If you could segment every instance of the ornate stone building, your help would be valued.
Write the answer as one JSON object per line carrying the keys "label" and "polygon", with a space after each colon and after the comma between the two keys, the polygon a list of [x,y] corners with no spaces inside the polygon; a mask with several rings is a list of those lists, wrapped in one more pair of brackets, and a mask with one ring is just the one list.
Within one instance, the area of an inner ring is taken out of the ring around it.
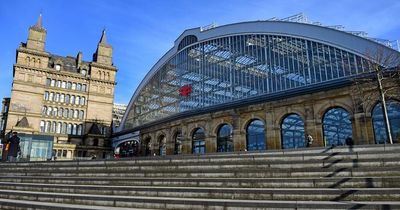
{"label": "ornate stone building", "polygon": [[112,61],[112,46],[107,43],[105,30],[102,34],[92,61],[83,61],[81,51],[76,57],[68,56],[59,56],[46,51],[45,47],[47,31],[42,24],[41,14],[36,24],[30,27],[27,42],[21,44],[17,50],[16,61],[14,68],[14,74],[11,96],[10,108],[8,114],[6,132],[17,131],[23,139],[37,139],[39,143],[42,136],[53,140],[53,151],[49,151],[36,145],[22,145],[26,155],[34,155],[30,153],[45,153],[48,157],[50,152],[62,159],[71,159],[77,157],[86,157],[94,155],[101,157],[106,155],[110,150],[108,138],[112,121],[112,111],[115,86],[115,78],[117,70]]}

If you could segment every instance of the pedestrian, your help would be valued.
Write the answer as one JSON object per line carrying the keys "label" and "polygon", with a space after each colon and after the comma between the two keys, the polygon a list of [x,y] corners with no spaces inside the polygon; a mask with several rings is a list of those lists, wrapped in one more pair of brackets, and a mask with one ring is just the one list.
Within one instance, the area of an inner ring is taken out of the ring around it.
{"label": "pedestrian", "polygon": [[15,132],[12,132],[12,136],[8,141],[9,145],[7,159],[8,161],[12,162],[16,161],[16,156],[17,158],[19,151],[20,153],[20,149],[19,142],[20,144],[20,139],[17,135],[17,132],[13,131]]}
{"label": "pedestrian", "polygon": [[307,147],[310,147],[312,145],[313,141],[313,139],[311,135],[309,134],[307,134],[307,139],[306,137],[307,143]]}
{"label": "pedestrian", "polygon": [[351,146],[355,145],[354,144],[353,140],[350,136],[346,138],[345,141],[346,145]]}

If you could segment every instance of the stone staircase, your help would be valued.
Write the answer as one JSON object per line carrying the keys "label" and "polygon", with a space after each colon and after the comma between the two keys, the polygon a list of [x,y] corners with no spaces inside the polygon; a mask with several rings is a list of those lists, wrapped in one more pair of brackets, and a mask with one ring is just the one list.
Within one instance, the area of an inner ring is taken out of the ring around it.
{"label": "stone staircase", "polygon": [[0,163],[0,209],[168,209],[400,209],[400,145],[373,145],[349,147],[319,148],[239,153],[230,153],[157,157],[143,157],[123,160],[34,162]]}

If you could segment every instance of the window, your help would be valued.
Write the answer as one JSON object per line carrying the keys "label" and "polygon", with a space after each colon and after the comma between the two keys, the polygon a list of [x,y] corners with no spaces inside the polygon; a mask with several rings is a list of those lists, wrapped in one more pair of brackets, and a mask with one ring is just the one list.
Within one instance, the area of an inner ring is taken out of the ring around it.
{"label": "window", "polygon": [[40,123],[40,132],[44,133],[45,131],[45,121],[42,120]]}
{"label": "window", "polygon": [[79,124],[77,128],[77,135],[82,135],[82,124]]}
{"label": "window", "polygon": [[77,133],[77,124],[73,124],[72,133],[74,135],[78,134]]}
{"label": "window", "polygon": [[60,108],[58,112],[58,117],[62,117],[63,113],[63,108]]}
{"label": "window", "polygon": [[195,154],[204,154],[205,152],[205,133],[203,128],[197,128],[193,134],[192,139],[192,153]]}
{"label": "window", "polygon": [[43,106],[42,109],[42,115],[45,115],[47,112],[47,106]]}
{"label": "window", "polygon": [[338,108],[333,108],[328,110],[324,115],[323,120],[323,128],[325,144],[326,146],[337,145],[345,145],[345,140],[348,138],[352,138],[352,125],[350,119],[350,115],[347,111],[342,108],[336,107]]}
{"label": "window", "polygon": [[61,127],[62,123],[60,122],[57,123],[56,133],[59,133],[57,134],[61,133]]}
{"label": "window", "polygon": [[53,110],[52,116],[57,116],[58,110],[58,108],[54,107]]}
{"label": "window", "polygon": [[66,88],[66,82],[64,81],[62,81],[61,87],[64,88]]}
{"label": "window", "polygon": [[52,79],[50,85],[50,86],[54,87],[56,82],[56,80]]}
{"label": "window", "polygon": [[54,93],[52,91],[49,95],[49,101],[53,101],[54,97]]}
{"label": "window", "polygon": [[44,98],[45,101],[48,101],[49,99],[49,92],[45,91]]}
{"label": "window", "polygon": [[46,86],[50,86],[51,84],[51,80],[52,79],[48,78],[46,80]]}
{"label": "window", "polygon": [[61,70],[61,65],[60,64],[56,64],[55,67],[56,70],[59,71]]}
{"label": "window", "polygon": [[61,128],[61,133],[66,134],[67,134],[67,123],[63,123],[62,130]]}
{"label": "window", "polygon": [[86,91],[87,87],[86,83],[85,85],[84,83],[82,86],[82,91]]}
{"label": "window", "polygon": [[77,90],[80,91],[81,91],[82,86],[79,82],[77,85]]}
{"label": "window", "polygon": [[57,87],[61,88],[61,83],[62,83],[59,79],[56,84]]}
{"label": "window", "polygon": [[72,90],[76,90],[76,83],[72,83]]}
{"label": "window", "polygon": [[256,119],[251,121],[247,127],[246,132],[246,137],[247,151],[261,150],[265,150],[266,149],[265,140],[265,125],[263,121]]}
{"label": "window", "polygon": [[56,122],[53,121],[52,124],[51,129],[51,133],[55,133],[56,129]]}
{"label": "window", "polygon": [[282,143],[282,147],[283,149],[296,148],[300,148],[305,147],[305,140],[304,123],[301,117],[297,114],[289,114],[282,122],[281,127]]}
{"label": "window", "polygon": [[63,113],[63,117],[67,118],[69,114],[69,110],[66,108],[65,108]]}
{"label": "window", "polygon": [[74,110],[72,109],[70,109],[69,114],[69,118],[73,118],[74,112]]}
{"label": "window", "polygon": [[68,93],[65,97],[65,103],[68,104],[69,104],[70,100],[70,96]]}
{"label": "window", "polygon": [[70,122],[67,127],[67,134],[72,134],[72,125]]}
{"label": "window", "polygon": [[159,138],[159,155],[161,156],[165,156],[166,154],[166,139],[164,135],[161,135]]}
{"label": "window", "polygon": [[[383,115],[382,103],[381,102],[377,104],[376,104],[372,112],[372,118],[374,131],[375,141],[376,144],[382,144],[389,143],[388,136],[385,126],[385,123]],[[387,101],[386,104],[387,110],[387,114],[389,119],[389,123],[390,125],[393,143],[399,143],[400,141],[400,103],[396,101]]]}
{"label": "window", "polygon": [[67,83],[67,88],[70,89],[71,89],[72,85],[72,83],[70,82]]}
{"label": "window", "polygon": [[60,97],[60,102],[63,103],[65,102],[65,94],[61,94]]}
{"label": "window", "polygon": [[74,116],[72,117],[77,118],[78,118],[79,110],[74,110]]}
{"label": "window", "polygon": [[45,128],[45,132],[48,133],[50,132],[51,124],[51,122],[50,121],[46,121]]}
{"label": "window", "polygon": [[80,105],[85,105],[85,97],[82,97],[80,101]]}
{"label": "window", "polygon": [[71,95],[70,103],[73,104],[74,104],[75,100],[75,96],[73,95]]}
{"label": "window", "polygon": [[87,70],[86,69],[82,69],[81,72],[82,75],[86,75],[87,74]]}
{"label": "window", "polygon": [[85,111],[81,110],[79,116],[80,119],[84,119],[84,112]]}
{"label": "window", "polygon": [[80,96],[76,96],[75,100],[75,104],[78,105],[80,104]]}
{"label": "window", "polygon": [[48,107],[47,110],[47,115],[50,116],[52,115],[52,107]]}
{"label": "window", "polygon": [[233,152],[234,148],[232,136],[232,128],[231,126],[227,124],[223,124],[219,129],[218,131],[217,138],[217,152]]}
{"label": "window", "polygon": [[60,95],[61,94],[57,93],[55,95],[55,101],[58,102],[60,101]]}

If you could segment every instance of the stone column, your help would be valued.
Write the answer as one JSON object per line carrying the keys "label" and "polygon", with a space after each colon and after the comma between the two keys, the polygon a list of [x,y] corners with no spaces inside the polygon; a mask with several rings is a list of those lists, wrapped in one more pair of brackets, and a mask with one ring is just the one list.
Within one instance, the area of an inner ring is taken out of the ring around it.
{"label": "stone column", "polygon": [[355,115],[354,113],[354,118],[352,119],[353,137],[354,144],[362,145],[363,144],[375,144],[374,137],[374,133],[373,129],[372,118],[370,114],[360,113],[356,113]]}

